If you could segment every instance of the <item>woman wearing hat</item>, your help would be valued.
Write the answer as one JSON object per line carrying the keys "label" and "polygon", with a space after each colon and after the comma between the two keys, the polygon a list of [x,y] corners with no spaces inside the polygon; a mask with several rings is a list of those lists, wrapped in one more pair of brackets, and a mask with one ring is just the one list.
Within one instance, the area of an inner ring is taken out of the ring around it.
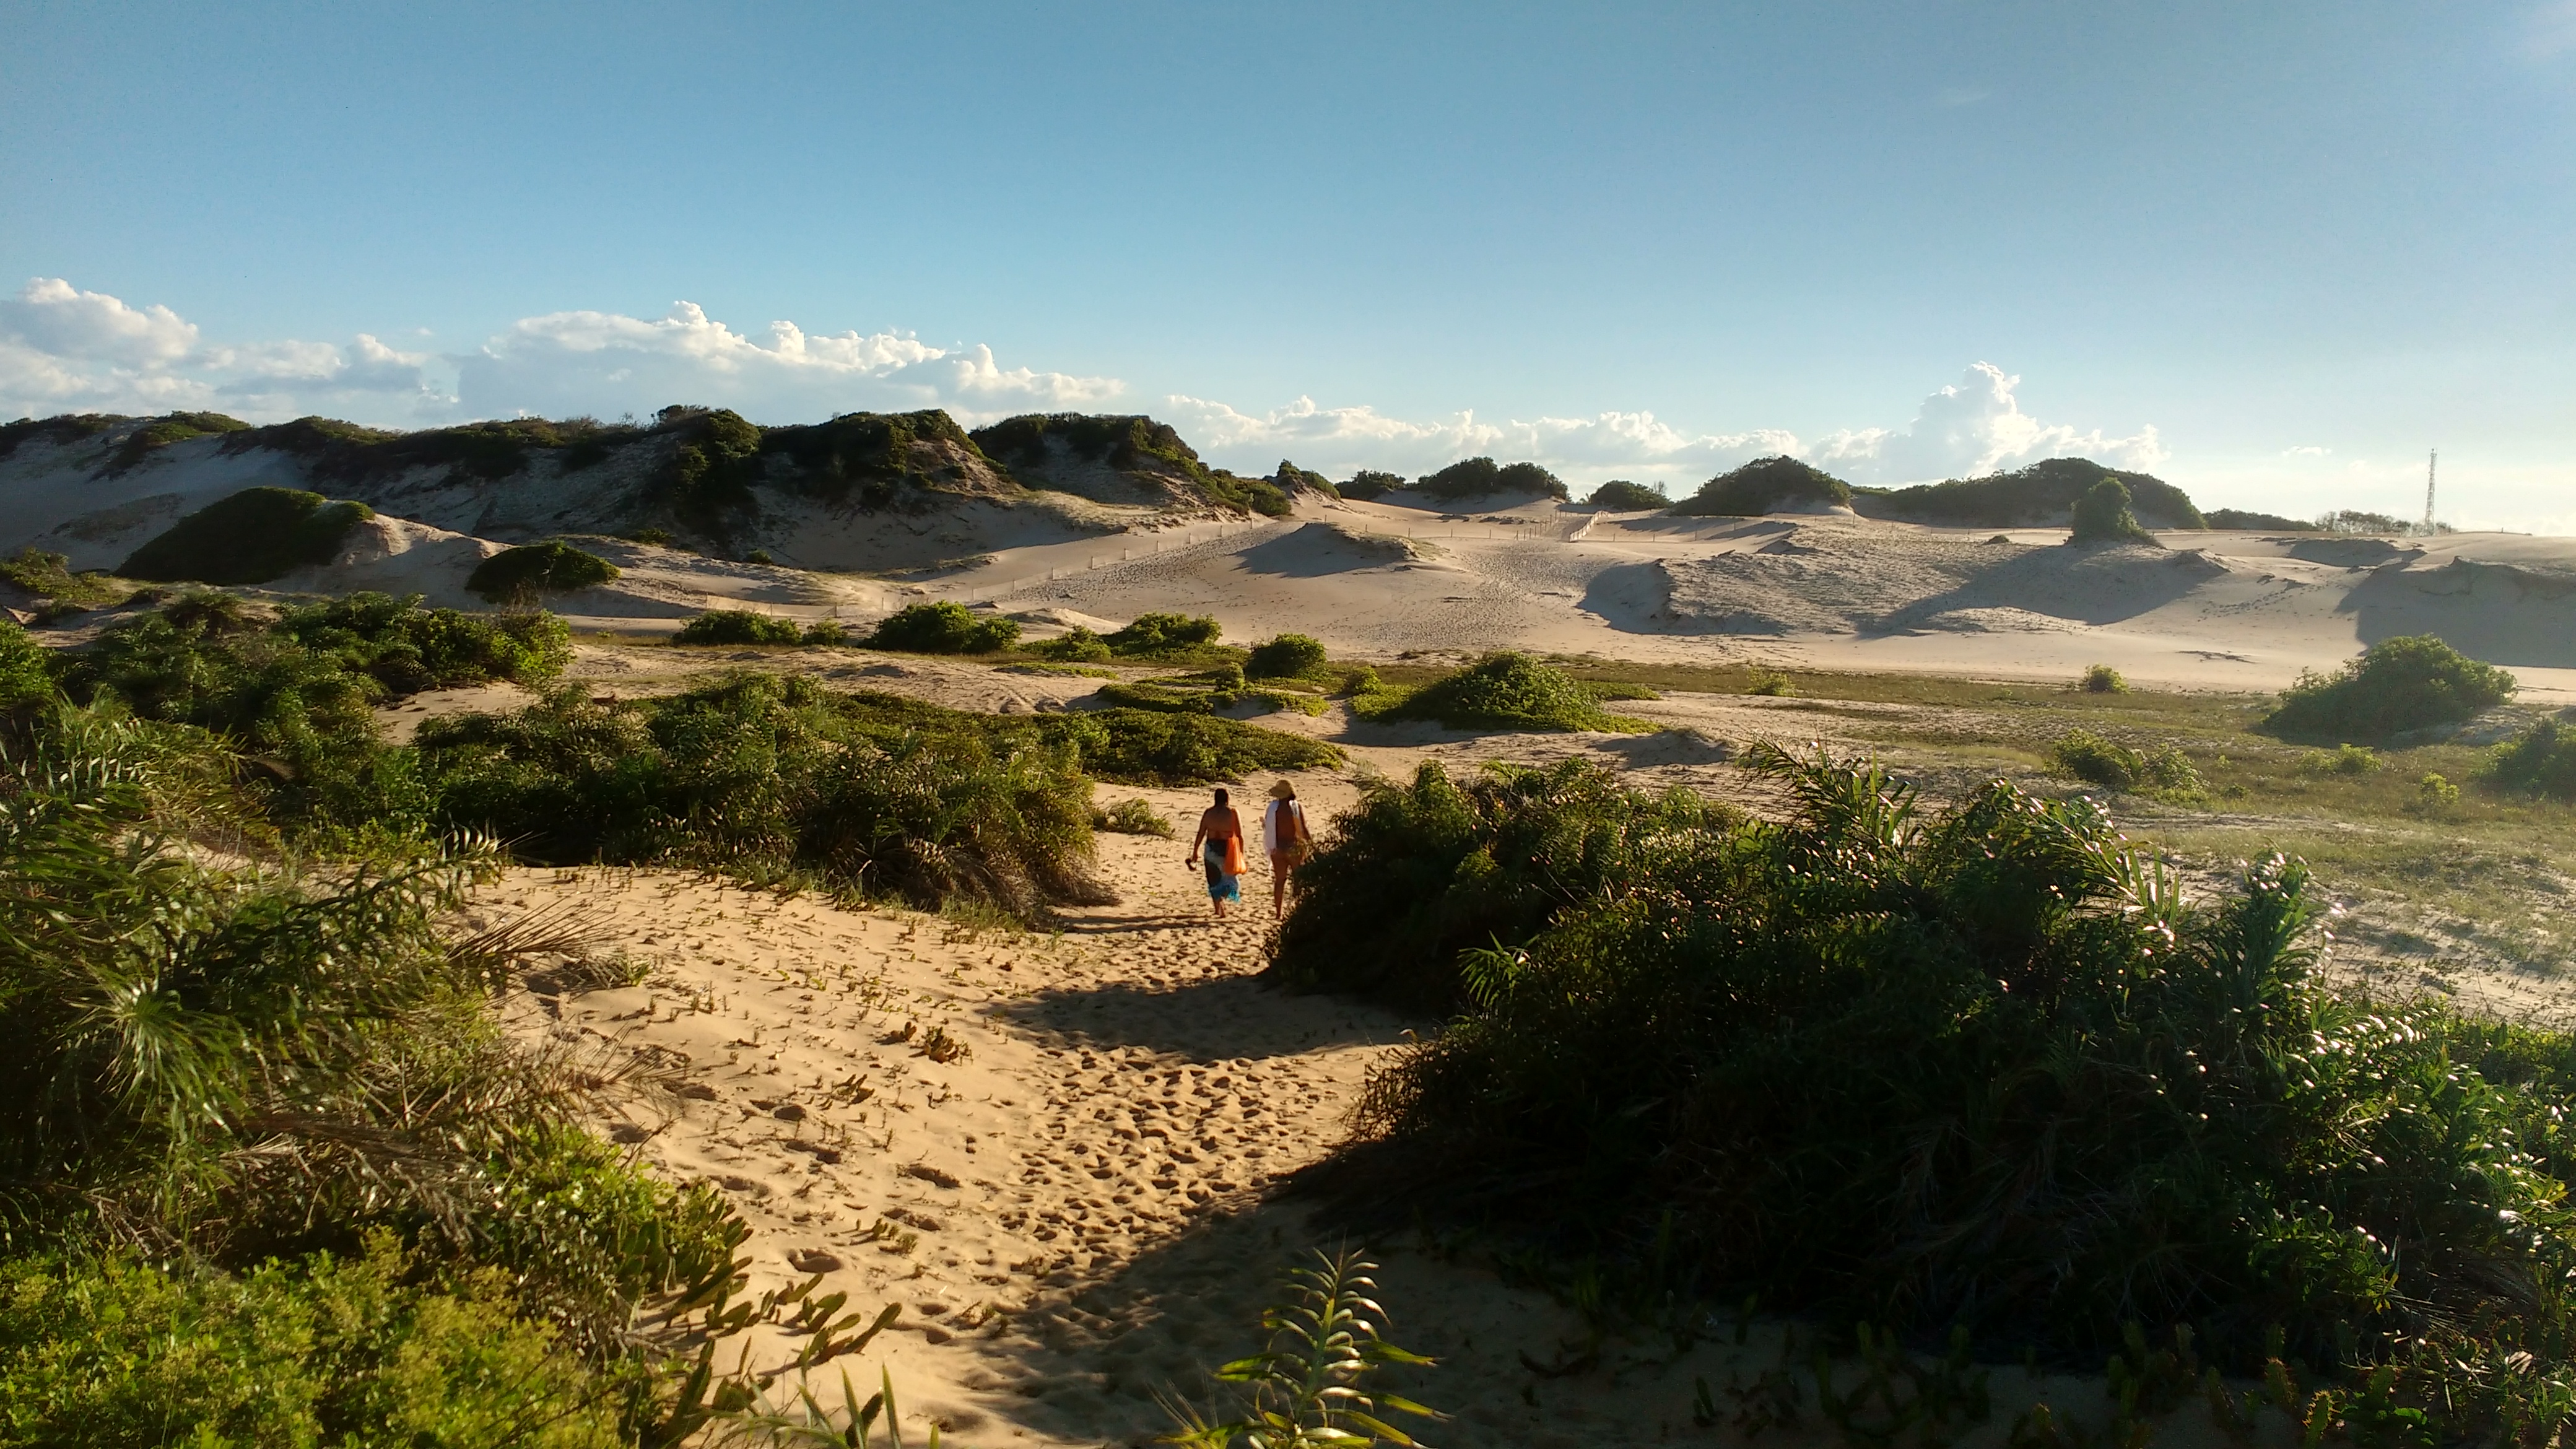
{"label": "woman wearing hat", "polygon": [[1272,869],[1274,919],[1284,913],[1284,898],[1291,873],[1306,860],[1312,849],[1312,837],[1292,783],[1282,778],[1269,789],[1270,803],[1265,807],[1263,829],[1264,844]]}

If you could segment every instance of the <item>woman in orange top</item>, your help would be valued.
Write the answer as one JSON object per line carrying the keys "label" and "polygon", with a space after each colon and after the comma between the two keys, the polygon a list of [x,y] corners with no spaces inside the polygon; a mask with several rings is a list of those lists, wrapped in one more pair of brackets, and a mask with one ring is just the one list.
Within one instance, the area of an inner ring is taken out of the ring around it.
{"label": "woman in orange top", "polygon": [[1201,817],[1186,864],[1194,861],[1203,867],[1215,919],[1224,919],[1228,902],[1241,900],[1240,878],[1245,868],[1244,827],[1238,814],[1230,805],[1228,791],[1220,787],[1213,791],[1214,803]]}

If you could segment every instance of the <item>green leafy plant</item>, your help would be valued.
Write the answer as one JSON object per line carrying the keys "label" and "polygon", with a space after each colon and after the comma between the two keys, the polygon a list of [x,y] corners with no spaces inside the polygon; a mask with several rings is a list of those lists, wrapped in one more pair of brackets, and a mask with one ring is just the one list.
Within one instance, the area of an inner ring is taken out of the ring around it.
{"label": "green leafy plant", "polygon": [[2141,791],[2175,794],[2196,794],[2201,786],[2196,769],[2179,747],[2168,743],[2146,752],[2136,750],[2081,728],[2062,735],[2051,748],[2055,764],[2080,779],[2118,792]]}
{"label": "green leafy plant", "polygon": [[2128,692],[2129,687],[2119,670],[2105,664],[2096,664],[2087,667],[2079,682],[2082,692],[2100,694],[2119,694]]}
{"label": "green leafy plant", "polygon": [[792,620],[745,610],[713,610],[691,619],[674,634],[672,643],[687,645],[792,645],[802,642],[803,630]]}
{"label": "green leafy plant", "polygon": [[2045,525],[2067,519],[2078,502],[2104,479],[2118,480],[2129,490],[2131,505],[2165,528],[2196,529],[2210,526],[2185,491],[2145,473],[2112,469],[2087,458],[2055,458],[1985,477],[1892,489],[1856,489],[1856,507],[1870,516],[1886,516],[1945,526],[1985,528]]}
{"label": "green leafy plant", "polygon": [[1113,656],[1110,646],[1100,635],[1085,626],[1075,625],[1063,635],[1029,645],[1029,650],[1048,660],[1066,663],[1105,662]]}
{"label": "green leafy plant", "polygon": [[1850,505],[1853,494],[1848,484],[1800,460],[1782,454],[1754,460],[1707,481],[1692,497],[1672,506],[1671,512],[1682,515],[1758,515],[1781,511]]}
{"label": "green leafy plant", "polygon": [[1375,1265],[1347,1249],[1338,1254],[1315,1253],[1316,1263],[1291,1270],[1288,1296],[1265,1311],[1261,1325],[1269,1336],[1262,1352],[1226,1364],[1213,1374],[1220,1384],[1242,1386],[1236,1402],[1214,1416],[1184,1402],[1165,1399],[1178,1427],[1160,1441],[1200,1449],[1289,1449],[1293,1446],[1392,1444],[1410,1449],[1417,1441],[1387,1420],[1395,1414],[1436,1421],[1446,1417],[1424,1405],[1375,1387],[1375,1377],[1395,1366],[1430,1368],[1435,1361],[1395,1346],[1381,1335],[1387,1313],[1373,1298]]}
{"label": "green leafy plant", "polygon": [[1452,728],[1615,732],[1653,729],[1652,725],[1607,714],[1599,706],[1596,696],[1563,672],[1518,652],[1501,651],[1485,655],[1468,667],[1404,695],[1361,710],[1374,719],[1430,719]]}
{"label": "green leafy plant", "polygon": [[2288,739],[2381,744],[2403,733],[2458,724],[2510,698],[2518,686],[2510,672],[2463,656],[2435,636],[2400,636],[2382,640],[2329,676],[2305,672],[2264,722],[2264,729]]}
{"label": "green leafy plant", "polygon": [[2477,769],[2478,782],[2493,789],[2534,795],[2561,801],[2576,800],[2576,731],[2566,730],[2560,717],[2541,718],[2493,748]]}
{"label": "green leafy plant", "polygon": [[352,530],[375,516],[362,502],[333,502],[316,493],[274,487],[245,489],[186,516],[135,551],[117,570],[124,577],[152,581],[239,585],[264,584],[300,567],[330,564]]}
{"label": "green leafy plant", "polygon": [[1377,470],[1360,470],[1349,480],[1338,486],[1343,497],[1364,500],[1372,500],[1406,486],[1406,480],[1399,475]]}
{"label": "green leafy plant", "polygon": [[1175,654],[1215,644],[1222,634],[1222,626],[1213,617],[1154,612],[1138,616],[1124,627],[1105,637],[1112,653],[1122,656],[1154,656]]}
{"label": "green leafy plant", "polygon": [[1748,670],[1745,690],[1746,694],[1775,697],[1794,696],[1797,692],[1793,678],[1785,671],[1755,664]]}
{"label": "green leafy plant", "polygon": [[2153,535],[2140,525],[2131,510],[2132,495],[2128,486],[2117,477],[2103,477],[2074,502],[2068,543],[2077,547],[2119,543],[2156,543]]}
{"label": "green leafy plant", "polygon": [[2301,756],[2297,764],[2298,772],[2305,775],[2324,775],[2359,776],[2377,772],[2384,764],[2377,753],[2365,747],[2345,743],[2330,751],[2308,751]]}
{"label": "green leafy plant", "polygon": [[1672,505],[1672,501],[1662,490],[1660,485],[1650,487],[1627,480],[1611,480],[1597,487],[1586,501],[1592,507],[1609,511],[1641,511],[1666,509]]}
{"label": "green leafy plant", "polygon": [[868,648],[934,654],[985,654],[1009,648],[1017,639],[1021,628],[1016,621],[999,616],[979,615],[953,600],[910,604],[879,623],[866,642]]}
{"label": "green leafy plant", "polygon": [[1284,633],[1253,647],[1242,668],[1243,675],[1250,679],[1301,679],[1319,677],[1327,667],[1327,651],[1320,641],[1304,634]]}
{"label": "green leafy plant", "polygon": [[135,590],[108,574],[95,571],[71,572],[67,556],[30,547],[0,562],[0,576],[32,596],[83,609],[102,607],[129,598]]}
{"label": "green leafy plant", "polygon": [[603,559],[557,540],[509,548],[482,561],[468,577],[466,588],[489,601],[497,603],[526,599],[542,592],[558,592],[590,587],[617,579],[621,571]]}
{"label": "green leafy plant", "polygon": [[1130,797],[1104,810],[1095,808],[1092,814],[1093,828],[1097,831],[1157,836],[1166,839],[1177,838],[1172,823],[1143,798]]}
{"label": "green leafy plant", "polygon": [[2460,801],[2460,791],[2457,785],[2437,772],[2428,772],[2419,778],[2417,807],[2427,813],[2440,814],[2455,808]]}

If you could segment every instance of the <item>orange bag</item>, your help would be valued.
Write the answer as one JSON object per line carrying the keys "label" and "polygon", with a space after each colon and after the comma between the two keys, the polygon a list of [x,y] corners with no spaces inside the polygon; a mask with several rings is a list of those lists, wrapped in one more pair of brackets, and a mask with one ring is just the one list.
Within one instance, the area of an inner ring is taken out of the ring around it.
{"label": "orange bag", "polygon": [[1245,855],[1242,835],[1239,831],[1225,837],[1225,844],[1223,873],[1232,876],[1242,876],[1245,872]]}

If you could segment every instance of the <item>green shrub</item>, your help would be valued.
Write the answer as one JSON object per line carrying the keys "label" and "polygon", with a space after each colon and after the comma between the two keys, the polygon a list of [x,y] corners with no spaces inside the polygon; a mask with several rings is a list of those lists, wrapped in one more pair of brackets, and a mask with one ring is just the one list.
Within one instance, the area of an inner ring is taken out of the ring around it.
{"label": "green shrub", "polygon": [[1475,457],[1458,462],[1415,480],[1411,487],[1430,499],[1448,501],[1499,494],[1530,492],[1565,500],[1570,494],[1565,484],[1545,468],[1531,461],[1498,466],[1491,457]]}
{"label": "green shrub", "polygon": [[976,716],[933,710],[881,710],[827,694],[803,679],[747,673],[670,698],[602,706],[571,689],[513,716],[463,716],[424,724],[417,739],[440,825],[510,839],[522,857],[547,862],[674,863],[719,868],[760,881],[808,876],[831,887],[935,908],[952,899],[979,901],[1033,920],[1053,903],[1096,900],[1100,892],[1089,876],[1088,784],[1078,772],[1078,755],[1029,731],[984,729]]}
{"label": "green shrub", "polygon": [[67,446],[85,440],[131,419],[125,415],[105,414],[66,414],[43,419],[23,418],[0,426],[0,461],[10,457],[22,443],[41,440],[56,446]]}
{"label": "green shrub", "polygon": [[[1472,1010],[1374,1075],[1358,1121],[1375,1143],[1341,1180],[1379,1213],[1461,1218],[1584,1264],[1602,1303],[1759,1300],[1766,1310],[1877,1324],[1902,1339],[1959,1329],[1976,1341],[2095,1359],[2140,1324],[2192,1324],[2218,1372],[2254,1375],[2274,1353],[2357,1388],[2379,1364],[2398,1366],[2401,1404],[2434,1420],[2430,1442],[2497,1442],[2568,1413],[2554,1389],[2576,1249],[2563,1214],[2576,1038],[2332,995],[2319,976],[2305,868],[2273,856],[2248,869],[2239,894],[2197,906],[2091,802],[2035,800],[1998,781],[1933,814],[1874,765],[1754,754],[1790,794],[1785,820],[1678,825],[1596,887],[1564,897],[1540,931],[1467,952],[1457,969]],[[1378,871],[1403,869],[1403,849],[1380,853]]]}
{"label": "green shrub", "polygon": [[316,1444],[525,1445],[532,1449],[612,1449],[632,1442],[619,1422],[627,1387],[560,1350],[549,1330],[516,1318],[499,1275],[469,1275],[451,1292],[415,1286],[399,1251],[381,1236],[364,1257],[265,1264],[240,1276],[153,1266],[122,1252],[94,1258],[48,1256],[0,1261],[0,1443],[112,1446],[181,1444],[246,1449]]}
{"label": "green shrub", "polygon": [[2320,532],[2318,523],[2308,520],[2292,519],[2284,516],[2252,511],[2221,508],[2208,511],[2205,516],[2206,527],[2213,529],[2276,532]]}
{"label": "green shrub", "polygon": [[1243,676],[1253,679],[1302,679],[1322,676],[1327,666],[1327,651],[1320,641],[1302,634],[1284,633],[1253,647],[1242,669]]}
{"label": "green shrub", "polygon": [[50,703],[57,696],[52,654],[36,643],[16,621],[0,617],[0,724],[30,716],[35,710]]}
{"label": "green shrub", "polygon": [[985,654],[1009,648],[1017,639],[1021,628],[1016,621],[998,616],[979,615],[953,600],[910,604],[879,623],[866,642],[868,648],[931,654]]}
{"label": "green shrub", "polygon": [[2418,780],[2418,808],[2430,813],[2443,813],[2457,806],[2460,798],[2460,788],[2439,773],[2428,772]]}
{"label": "green shrub", "polygon": [[807,626],[802,632],[799,642],[807,646],[818,647],[841,647],[853,643],[846,628],[840,621],[833,619],[824,619]]}
{"label": "green shrub", "polygon": [[2118,543],[2155,543],[2154,536],[2140,525],[2131,511],[2131,493],[2118,478],[2105,477],[2088,489],[2073,505],[2068,544],[2082,546]]}
{"label": "green shrub", "polygon": [[2185,491],[2145,473],[2111,469],[2089,459],[2059,457],[1983,478],[1947,481],[1890,490],[1856,490],[1857,508],[1873,517],[1891,517],[1944,526],[1986,528],[2046,525],[2068,518],[2077,503],[2104,479],[2116,479],[2129,490],[2132,505],[2167,528],[2196,529],[2210,526]]}
{"label": "green shrub", "polygon": [[237,433],[248,429],[249,425],[227,415],[209,412],[180,412],[155,419],[131,432],[101,470],[109,476],[119,475],[139,465],[154,452],[169,445],[200,437]]}
{"label": "green shrub", "polygon": [[1215,644],[1222,634],[1222,626],[1211,616],[1188,616],[1172,613],[1147,613],[1107,636],[1105,640],[1114,654],[1128,656],[1150,656],[1175,653]]}
{"label": "green shrub", "polygon": [[2200,781],[2195,767],[2178,747],[2168,743],[2144,753],[2080,728],[2063,734],[2051,748],[2055,764],[2080,779],[2119,792],[2137,791],[2173,795],[2194,795],[2200,791]]}
{"label": "green shrub", "polygon": [[2380,757],[2369,748],[2344,743],[2332,751],[2309,751],[2301,756],[2296,767],[2300,774],[2356,776],[2374,773],[2383,766]]}
{"label": "green shrub", "polygon": [[130,555],[117,572],[126,577],[161,582],[186,581],[220,585],[264,584],[300,567],[330,564],[350,532],[375,514],[360,502],[332,502],[315,493],[272,487],[255,487],[238,492],[184,517]]}
{"label": "green shrub", "polygon": [[96,608],[119,602],[133,594],[130,586],[123,586],[111,576],[97,571],[72,572],[66,555],[37,550],[30,545],[9,559],[0,560],[0,576],[29,594],[79,608]]}
{"label": "green shrub", "polygon": [[559,541],[508,548],[482,561],[467,579],[467,589],[496,604],[526,598],[542,591],[566,591],[595,586],[619,578],[620,570],[603,559]]}
{"label": "green shrub", "polygon": [[2458,724],[2511,697],[2517,686],[2510,672],[2463,656],[2433,636],[2399,636],[2380,641],[2328,677],[2305,671],[2262,727],[2285,738],[2332,742],[2383,743],[2401,733]]}
{"label": "green shrub", "polygon": [[1063,635],[1030,645],[1029,650],[1047,659],[1065,663],[1104,662],[1111,658],[1112,651],[1108,643],[1099,635],[1085,626],[1075,625]]}
{"label": "green shrub", "polygon": [[2477,770],[2478,781],[2492,788],[2540,796],[2561,801],[2576,801],[2576,732],[2563,729],[2561,718],[2551,717],[2538,720],[2493,748]]}
{"label": "green shrub", "polygon": [[2080,681],[2080,688],[2086,693],[2109,694],[2128,693],[2129,687],[2124,678],[2118,670],[2106,664],[2095,664],[2087,667]]}
{"label": "green shrub", "polygon": [[1614,732],[1642,727],[1601,711],[1594,695],[1567,675],[1524,654],[1499,650],[1370,714],[1374,719],[1431,719],[1451,728]]}
{"label": "green shrub", "polygon": [[1151,803],[1141,798],[1128,798],[1105,810],[1095,808],[1091,814],[1094,831],[1147,835],[1168,839],[1176,838],[1176,832],[1170,821],[1156,810]]}
{"label": "green shrub", "polygon": [[1651,488],[1628,480],[1611,480],[1597,487],[1586,501],[1591,507],[1611,511],[1661,510],[1670,507],[1673,502],[1662,491],[1660,485]]}
{"label": "green shrub", "polygon": [[674,634],[673,643],[688,645],[793,645],[802,641],[802,629],[792,620],[745,610],[713,610],[691,619]]}
{"label": "green shrub", "polygon": [[1785,671],[1755,664],[1748,671],[1745,693],[1752,695],[1779,697],[1794,696],[1797,692],[1793,678]]}
{"label": "green shrub", "polygon": [[1271,480],[1274,487],[1280,489],[1284,498],[1291,487],[1300,488],[1318,493],[1328,498],[1339,499],[1340,490],[1322,474],[1299,467],[1289,460],[1282,459]]}
{"label": "green shrub", "polygon": [[1342,762],[1341,752],[1323,741],[1199,713],[1172,713],[1132,708],[1115,708],[1076,714],[1043,716],[1031,727],[1043,738],[1074,747],[1083,771],[1098,778],[1131,784],[1173,787],[1239,780],[1252,773],[1334,767]]}
{"label": "green shrub", "polygon": [[1406,486],[1406,480],[1399,475],[1375,470],[1359,470],[1350,480],[1338,486],[1341,495],[1347,498],[1372,500]]}
{"label": "green shrub", "polygon": [[1569,905],[1643,870],[1676,834],[1724,826],[1740,813],[1680,790],[1653,797],[1623,784],[1616,772],[1578,759],[1546,768],[1489,766],[1461,784],[1436,762],[1421,763],[1409,785],[1366,780],[1358,807],[1342,815],[1299,874],[1299,896],[1274,946],[1272,975],[1293,989],[1347,992],[1412,1010],[1447,1011],[1465,1002],[1455,962],[1462,948],[1525,938]]}
{"label": "green shrub", "polygon": [[1795,508],[1849,505],[1852,495],[1848,484],[1796,458],[1778,455],[1757,459],[1707,481],[1693,497],[1673,506],[1672,512],[1684,515],[1753,516]]}

